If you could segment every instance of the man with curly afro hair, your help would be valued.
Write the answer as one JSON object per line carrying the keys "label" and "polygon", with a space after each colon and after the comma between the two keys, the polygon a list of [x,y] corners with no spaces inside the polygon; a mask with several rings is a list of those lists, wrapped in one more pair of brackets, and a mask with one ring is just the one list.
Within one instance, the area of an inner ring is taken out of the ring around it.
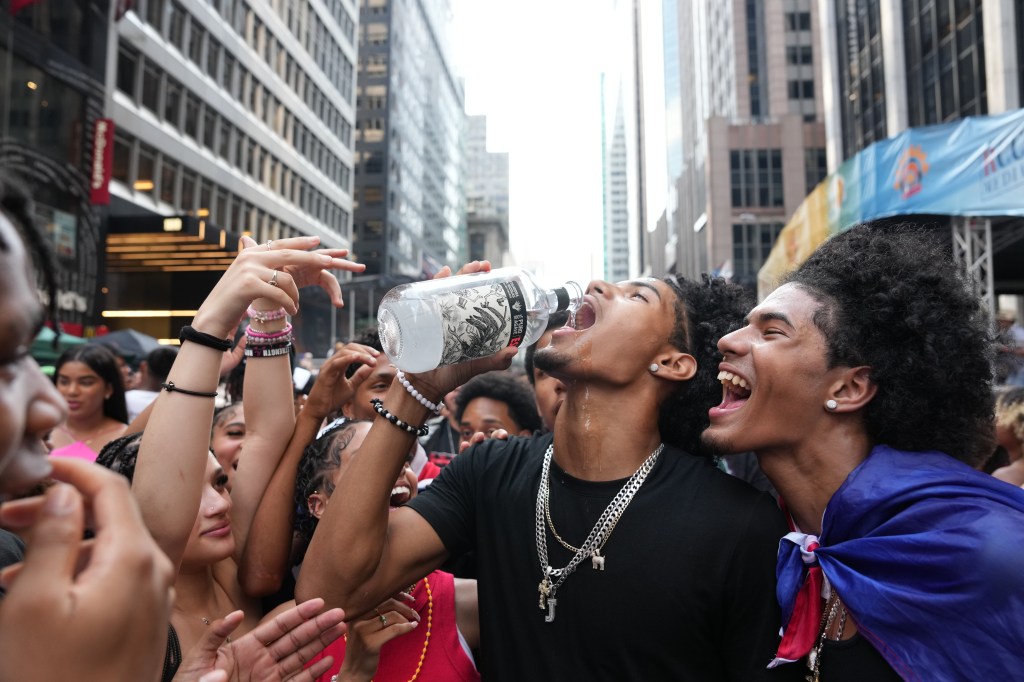
{"label": "man with curly afro hair", "polygon": [[616,283],[592,281],[571,325],[553,330],[549,344],[535,352],[534,365],[565,383],[565,397],[550,434],[485,440],[452,460],[430,486],[404,506],[389,513],[382,491],[398,473],[417,426],[428,416],[428,406],[459,384],[464,401],[471,376],[509,366],[514,350],[408,377],[419,397],[394,382],[382,403],[390,415],[377,418],[318,525],[298,581],[297,595],[318,594],[350,615],[363,613],[415,578],[466,552],[476,551],[481,637],[481,676],[489,680],[716,680],[740,682],[803,679],[799,670],[765,668],[777,645],[781,616],[774,594],[778,540],[788,528],[775,500],[716,468],[711,458],[698,456],[699,435],[722,391],[717,381],[718,337],[739,325],[749,304],[741,287],[718,279],[642,279]]}
{"label": "man with curly afro hair", "polygon": [[814,680],[974,680],[1019,678],[1024,647],[1024,493],[973,468],[992,452],[992,338],[987,311],[934,235],[908,226],[881,227],[867,224],[832,237],[747,316],[747,325],[721,339],[723,399],[711,412],[704,443],[726,452],[752,450],[784,502],[794,529],[779,546],[778,595],[784,618],[784,634],[773,667],[805,659]]}

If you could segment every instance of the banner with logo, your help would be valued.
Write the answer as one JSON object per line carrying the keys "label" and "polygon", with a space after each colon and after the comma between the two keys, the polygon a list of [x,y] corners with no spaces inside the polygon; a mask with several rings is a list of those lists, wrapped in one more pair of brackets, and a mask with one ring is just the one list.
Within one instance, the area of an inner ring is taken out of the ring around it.
{"label": "banner with logo", "polygon": [[89,170],[90,174],[90,203],[97,205],[109,205],[110,201],[109,187],[113,158],[113,146],[114,124],[113,120],[101,118],[96,120],[94,124],[92,146],[92,158]]}
{"label": "banner with logo", "polygon": [[923,214],[965,216],[1024,216],[1024,108],[998,115],[971,117],[944,124],[908,129],[896,136],[873,144],[842,164],[837,171],[821,182],[795,212],[781,233],[758,276],[759,295],[763,297],[785,273],[797,266],[827,237],[865,221],[901,215]]}

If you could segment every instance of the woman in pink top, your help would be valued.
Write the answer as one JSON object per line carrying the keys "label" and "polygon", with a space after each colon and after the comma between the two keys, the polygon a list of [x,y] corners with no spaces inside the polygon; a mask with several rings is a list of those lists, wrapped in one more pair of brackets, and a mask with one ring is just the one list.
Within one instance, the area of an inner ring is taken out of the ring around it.
{"label": "woman in pink top", "polygon": [[113,352],[98,343],[70,348],[61,355],[55,367],[54,382],[68,406],[68,419],[50,433],[51,456],[73,457],[93,461],[105,444],[124,434],[127,428],[127,413],[122,375]]}

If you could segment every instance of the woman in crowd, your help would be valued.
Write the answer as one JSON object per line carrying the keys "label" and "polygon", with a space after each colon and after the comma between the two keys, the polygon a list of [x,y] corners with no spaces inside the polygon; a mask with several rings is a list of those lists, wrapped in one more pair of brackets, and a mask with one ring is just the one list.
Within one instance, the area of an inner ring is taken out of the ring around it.
{"label": "woman in crowd", "polygon": [[722,337],[720,375],[724,387],[722,404],[711,409],[704,441],[722,452],[753,451],[791,516],[793,530],[780,545],[777,590],[786,627],[774,665],[806,659],[813,680],[993,680],[1019,677],[1024,649],[1024,493],[973,468],[992,452],[991,336],[983,307],[945,251],[926,236],[904,228],[875,228],[866,224],[831,238],[748,315],[746,327]]}
{"label": "woman in crowd", "polygon": [[[364,682],[371,679],[381,682],[402,682],[411,679],[477,682],[480,678],[470,653],[479,645],[476,581],[456,579],[449,573],[435,570],[409,587],[404,594],[409,604],[393,599],[377,607],[372,616],[352,624],[349,637],[330,644],[318,657],[333,655],[335,662],[321,682]],[[300,515],[299,529],[307,545],[333,493],[369,431],[371,421],[349,420],[325,433],[307,448],[299,467],[294,504],[307,513]],[[407,463],[392,487],[390,505],[395,508],[417,495],[417,478]]]}
{"label": "woman in crowd", "polygon": [[[255,510],[291,434],[295,416],[291,410],[290,329],[285,316],[297,312],[299,287],[321,283],[337,305],[342,302],[337,280],[327,272],[332,268],[359,269],[355,264],[342,260],[345,250],[303,251],[317,244],[316,238],[297,238],[260,246],[243,237],[244,247],[197,312],[192,326],[183,329],[181,350],[153,407],[135,459],[130,439],[102,456],[100,461],[132,475],[132,486],[148,528],[176,568],[176,603],[172,614],[165,680],[176,670],[176,650],[188,651],[203,641],[217,616],[240,609],[244,612],[236,631],[239,636],[256,628],[263,615],[258,600],[245,593],[238,581],[238,564]],[[243,389],[249,419],[244,454],[229,494],[225,469],[210,452],[213,403],[228,338],[247,309],[250,318],[246,351],[249,358]],[[336,626],[311,645],[317,650],[343,631]],[[312,651],[302,650],[307,660]]]}
{"label": "woman in crowd", "polygon": [[49,437],[54,456],[77,457],[92,462],[105,444],[126,433],[128,419],[122,375],[113,352],[101,344],[88,344],[67,349],[55,364],[54,382],[68,405],[68,421],[54,429]]}
{"label": "woman in crowd", "polygon": [[1009,464],[996,470],[993,474],[996,478],[1018,486],[1024,486],[1024,387],[1011,387],[1001,392],[996,399],[996,437],[998,445],[1004,448],[1007,454]]}

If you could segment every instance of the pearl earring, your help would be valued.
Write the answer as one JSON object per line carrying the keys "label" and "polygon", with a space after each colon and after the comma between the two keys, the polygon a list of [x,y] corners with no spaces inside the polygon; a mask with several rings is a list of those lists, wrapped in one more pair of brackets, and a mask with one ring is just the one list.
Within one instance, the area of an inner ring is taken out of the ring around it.
{"label": "pearl earring", "polygon": [[825,406],[827,410],[832,411],[836,410],[838,406],[837,400],[832,399],[826,400]]}
{"label": "pearl earring", "polygon": [[653,373],[657,373],[659,370],[659,365],[655,363],[652,363],[649,367],[649,371]]}

